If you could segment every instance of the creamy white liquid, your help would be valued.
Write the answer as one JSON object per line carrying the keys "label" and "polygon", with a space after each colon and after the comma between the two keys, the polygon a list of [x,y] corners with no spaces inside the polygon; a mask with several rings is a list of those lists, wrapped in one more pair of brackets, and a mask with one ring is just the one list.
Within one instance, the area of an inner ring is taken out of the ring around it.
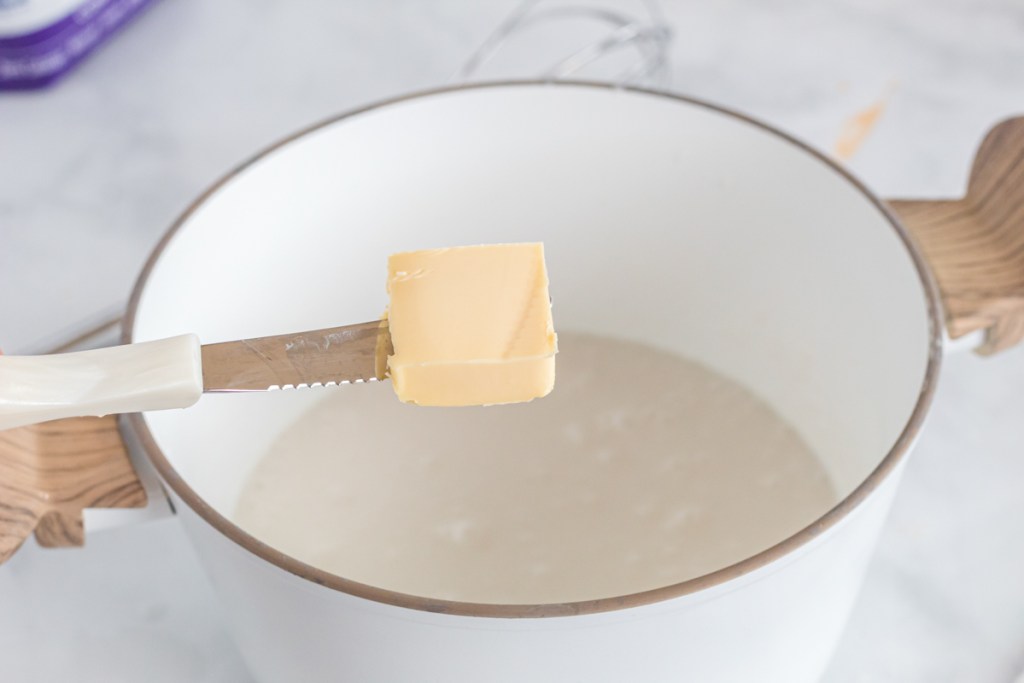
{"label": "creamy white liquid", "polygon": [[837,501],[835,493],[818,459],[785,421],[744,388],[692,361],[640,344],[572,333],[560,335],[556,385],[552,395],[528,404],[483,408],[425,408],[400,404],[386,383],[324,391],[324,400],[287,429],[249,475],[234,520],[257,538],[309,564],[359,582],[416,595],[465,601],[513,604],[575,601],[626,594],[672,584],[727,566],[776,543],[813,521]]}

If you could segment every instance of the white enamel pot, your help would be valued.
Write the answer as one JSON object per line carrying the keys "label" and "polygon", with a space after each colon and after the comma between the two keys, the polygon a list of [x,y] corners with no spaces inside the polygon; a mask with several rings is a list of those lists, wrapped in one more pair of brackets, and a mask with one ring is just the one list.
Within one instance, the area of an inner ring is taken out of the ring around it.
{"label": "white enamel pot", "polygon": [[[957,280],[970,266],[947,262],[1019,222],[1021,207],[999,192],[987,200],[986,177],[1022,172],[998,152],[1022,132],[1014,121],[999,128],[975,172],[978,197],[951,202],[885,204],[830,161],[776,130],[712,105],[662,94],[585,84],[514,83],[449,89],[399,99],[329,120],[282,141],[224,177],[189,208],[157,248],[134,290],[124,340],[138,342],[194,332],[206,343],[374,319],[386,306],[382,266],[391,251],[512,240],[545,242],[557,328],[630,337],[684,354],[744,383],[790,421],[821,458],[843,500],[813,523],[754,556],[696,579],[637,594],[567,604],[505,605],[459,603],[400,594],[326,573],[268,547],[228,521],[244,477],[272,438],[327,390],[205,397],[191,409],[125,416],[120,427],[138,457],[154,465],[218,593],[238,647],[259,681],[552,681],[813,681],[819,676],[840,636],[908,456],[925,418],[938,376],[944,326],[940,281],[953,336],[979,331],[989,351],[1008,345],[1021,336],[1020,316],[992,284],[1002,283],[998,248],[982,254],[993,278]],[[912,240],[896,213],[921,229]],[[982,220],[995,203],[1001,220]],[[942,249],[960,238],[965,248]]]}

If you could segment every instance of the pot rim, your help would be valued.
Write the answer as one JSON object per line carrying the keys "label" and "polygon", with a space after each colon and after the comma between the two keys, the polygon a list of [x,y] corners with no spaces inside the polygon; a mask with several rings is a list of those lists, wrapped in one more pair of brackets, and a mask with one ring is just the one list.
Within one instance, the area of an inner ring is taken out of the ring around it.
{"label": "pot rim", "polygon": [[457,85],[418,91],[381,101],[322,120],[268,146],[218,179],[196,198],[168,229],[149,257],[134,286],[124,320],[122,341],[131,344],[138,305],[152,270],[179,229],[205,201],[244,170],[279,149],[315,131],[347,118],[402,102],[464,90],[529,86],[598,88],[666,98],[711,110],[757,127],[811,155],[847,181],[882,213],[909,253],[925,294],[929,320],[929,345],[927,365],[915,406],[904,428],[887,454],[855,489],[815,521],[771,547],[724,568],[679,583],[635,593],[583,601],[541,604],[496,604],[453,601],[406,594],[354,581],[306,564],[256,539],[210,506],[178,474],[155,441],[142,412],[125,416],[123,427],[134,433],[151,463],[174,493],[205,521],[240,547],[292,574],[331,589],[376,602],[426,612],[488,618],[537,618],[593,614],[639,607],[676,598],[718,586],[765,567],[812,541],[842,521],[879,487],[908,453],[925,419],[936,388],[942,349],[943,312],[935,280],[922,253],[894,214],[881,199],[835,161],[796,138],[745,114],[695,98],[648,89],[582,81],[511,80]]}

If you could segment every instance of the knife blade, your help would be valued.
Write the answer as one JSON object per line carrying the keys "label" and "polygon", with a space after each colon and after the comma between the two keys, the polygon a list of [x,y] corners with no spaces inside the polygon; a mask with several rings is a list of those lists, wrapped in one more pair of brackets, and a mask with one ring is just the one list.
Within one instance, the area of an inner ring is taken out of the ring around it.
{"label": "knife blade", "polygon": [[200,349],[204,392],[261,391],[366,382],[386,379],[387,358],[393,351],[387,320],[378,320],[364,323],[282,335],[255,338],[203,345]]}

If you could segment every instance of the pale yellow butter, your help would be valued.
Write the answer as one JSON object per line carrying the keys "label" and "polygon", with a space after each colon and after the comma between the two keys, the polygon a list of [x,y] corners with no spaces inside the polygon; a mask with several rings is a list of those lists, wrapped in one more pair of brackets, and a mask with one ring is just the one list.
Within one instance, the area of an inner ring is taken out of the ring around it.
{"label": "pale yellow butter", "polygon": [[553,327],[543,247],[539,242],[446,248],[393,254],[389,259],[388,289],[391,301],[387,315],[394,352],[387,361],[394,391],[401,401],[427,406],[465,406],[522,402],[547,395],[554,385],[557,342]]}

